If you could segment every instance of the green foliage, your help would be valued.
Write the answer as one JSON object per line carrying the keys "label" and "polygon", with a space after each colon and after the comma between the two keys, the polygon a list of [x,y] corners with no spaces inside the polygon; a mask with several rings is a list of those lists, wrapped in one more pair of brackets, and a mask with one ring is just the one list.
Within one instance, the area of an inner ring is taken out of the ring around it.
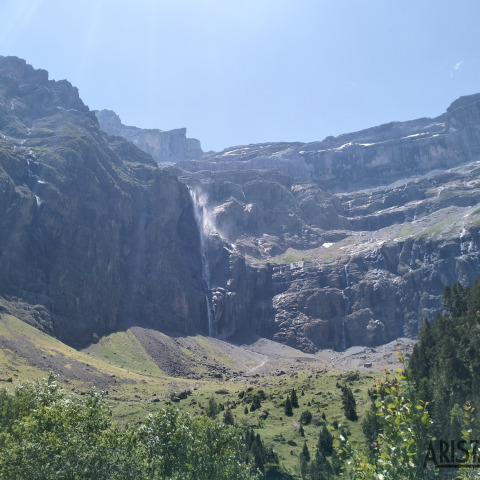
{"label": "green foliage", "polygon": [[64,479],[80,480],[87,479],[105,480],[202,479],[236,479],[240,480],[256,478],[255,468],[246,464],[242,431],[217,423],[204,416],[191,417],[176,410],[168,409],[148,418],[147,422],[139,427],[120,428],[112,423],[110,410],[100,395],[94,392],[81,398],[68,396],[56,385],[55,377],[51,376],[41,383],[19,385],[12,395],[4,391],[0,392],[0,478],[37,480]]}
{"label": "green foliage", "polygon": [[325,457],[331,456],[333,452],[333,436],[328,428],[324,424],[320,431],[317,446],[317,452],[321,452]]}
{"label": "green foliage", "polygon": [[209,400],[208,405],[206,409],[206,415],[210,418],[215,418],[219,411],[219,408],[217,403],[214,397],[213,396],[209,398]]}
{"label": "green foliage", "polygon": [[311,423],[313,415],[312,414],[309,410],[304,410],[306,411],[303,411],[300,417],[300,423],[303,425],[308,425]]}
{"label": "green foliage", "polygon": [[364,434],[365,438],[370,445],[372,445],[378,435],[380,426],[378,418],[376,413],[375,400],[372,403],[372,410],[367,412],[364,419],[362,423],[362,433]]}
{"label": "green foliage", "polygon": [[246,463],[251,464],[255,469],[263,474],[263,478],[272,480],[281,479],[289,480],[291,477],[283,471],[279,464],[278,457],[273,451],[265,446],[261,438],[260,434],[255,434],[252,428],[246,430],[244,442],[245,448],[245,455]]}
{"label": "green foliage", "polygon": [[359,479],[393,479],[400,480],[428,478],[436,475],[436,471],[424,467],[424,459],[431,433],[432,420],[427,409],[427,404],[416,397],[414,386],[402,373],[402,369],[395,371],[399,376],[393,379],[387,371],[385,379],[376,386],[374,393],[376,414],[378,419],[378,433],[376,438],[373,442],[373,451],[371,455],[367,455],[342,436],[334,440],[334,445],[344,461],[344,471],[346,478]]}
{"label": "green foliage", "polygon": [[408,367],[408,376],[416,385],[417,396],[430,403],[428,409],[434,421],[434,434],[439,437],[446,438],[453,434],[458,435],[459,423],[456,419],[456,427],[450,420],[450,414],[457,404],[457,417],[459,405],[463,405],[467,401],[472,401],[477,406],[480,386],[480,279],[477,279],[472,288],[463,287],[459,281],[444,290],[444,310],[447,315],[437,316],[431,326],[425,321],[419,335],[419,342],[414,348]]}
{"label": "green foliage", "polygon": [[233,426],[235,422],[234,423],[234,418],[232,412],[230,408],[228,408],[224,413],[223,419],[223,423],[226,425],[230,425]]}
{"label": "green foliage", "polygon": [[301,474],[303,479],[307,478],[307,474],[309,473],[310,467],[309,468],[309,463],[311,459],[309,450],[307,444],[306,440],[303,446],[302,451],[299,457],[300,469]]}
{"label": "green foliage", "polygon": [[342,404],[345,416],[349,420],[354,421],[358,421],[358,416],[356,410],[356,402],[352,392],[350,388],[346,385],[341,387],[342,391]]}
{"label": "green foliage", "polygon": [[305,457],[306,462],[309,462],[310,460],[310,454],[306,441],[305,441],[303,446],[301,456],[303,456],[304,459]]}
{"label": "green foliage", "polygon": [[252,403],[250,409],[251,412],[261,408],[261,404],[260,395],[256,394],[254,394],[252,398]]}
{"label": "green foliage", "polygon": [[11,479],[87,479],[91,478],[102,479],[114,478],[119,479],[142,478],[141,446],[132,430],[120,430],[111,423],[109,408],[105,405],[100,395],[93,393],[82,399],[75,399],[66,396],[57,385],[52,375],[47,380],[39,384],[24,384],[16,388],[14,395],[9,395],[3,392],[0,399],[0,411],[2,430],[0,437],[0,478]]}
{"label": "green foliage", "polygon": [[242,436],[239,430],[225,427],[203,416],[192,417],[172,409],[167,409],[154,416],[150,416],[147,422],[140,428],[139,437],[146,450],[147,478],[162,479],[247,479],[254,478],[249,468],[243,461],[243,451]]}
{"label": "green foliage", "polygon": [[290,399],[291,399],[291,403],[293,408],[299,408],[298,399],[297,394],[295,388],[293,388],[291,392]]}
{"label": "green foliage", "polygon": [[290,396],[287,396],[285,403],[285,415],[290,416],[294,415],[293,414],[293,412],[291,400]]}
{"label": "green foliage", "polygon": [[331,464],[323,453],[317,449],[315,459],[311,462],[310,469],[310,478],[313,480],[329,480],[333,479],[333,470]]}
{"label": "green foliage", "polygon": [[455,317],[459,317],[467,313],[467,302],[466,295],[469,291],[465,289],[460,282],[455,282],[450,289],[449,285],[445,287],[443,298],[444,298],[444,304],[443,306],[446,313],[450,316]]}

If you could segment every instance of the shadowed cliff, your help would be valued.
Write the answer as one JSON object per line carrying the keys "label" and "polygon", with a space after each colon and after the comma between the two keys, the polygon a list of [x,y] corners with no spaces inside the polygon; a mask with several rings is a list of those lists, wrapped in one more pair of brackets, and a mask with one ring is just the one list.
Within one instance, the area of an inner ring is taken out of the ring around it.
{"label": "shadowed cliff", "polygon": [[73,345],[86,344],[104,333],[132,324],[148,325],[168,331],[184,333],[206,331],[206,309],[202,282],[198,232],[188,189],[171,174],[159,170],[152,158],[125,140],[106,136],[100,129],[95,115],[80,100],[77,90],[66,81],[50,81],[46,71],[33,69],[22,60],[12,57],[0,57],[0,295],[4,308],[19,314],[21,318]]}

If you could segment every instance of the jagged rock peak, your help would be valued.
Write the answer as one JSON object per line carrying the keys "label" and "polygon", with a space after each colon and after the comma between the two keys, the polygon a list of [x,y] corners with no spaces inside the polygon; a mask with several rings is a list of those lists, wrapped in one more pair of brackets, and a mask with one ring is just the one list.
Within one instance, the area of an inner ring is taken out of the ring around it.
{"label": "jagged rock peak", "polygon": [[88,112],[88,108],[79,97],[78,89],[66,80],[49,80],[48,71],[41,69],[35,69],[24,60],[14,56],[6,57],[0,56],[0,107],[9,108],[17,114],[25,114],[33,117],[62,108]]}
{"label": "jagged rock peak", "polygon": [[109,135],[120,136],[130,141],[143,150],[148,153],[159,163],[166,162],[174,162],[201,157],[203,154],[199,140],[186,137],[186,128],[181,128],[167,131],[163,131],[158,129],[143,129],[133,126],[127,126],[122,123],[120,118],[114,111],[108,110],[103,110],[95,112],[102,130]]}

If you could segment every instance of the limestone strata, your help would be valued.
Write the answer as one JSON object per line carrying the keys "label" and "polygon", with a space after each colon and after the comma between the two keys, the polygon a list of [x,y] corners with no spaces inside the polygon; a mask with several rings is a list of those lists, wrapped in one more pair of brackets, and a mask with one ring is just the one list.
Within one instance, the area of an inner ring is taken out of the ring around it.
{"label": "limestone strata", "polygon": [[166,162],[177,162],[183,160],[200,157],[204,155],[199,140],[186,137],[186,128],[181,128],[172,130],[164,131],[156,129],[143,129],[136,127],[123,125],[119,117],[113,111],[107,110],[102,110],[95,112],[102,130],[110,135],[120,136],[130,141],[138,147],[150,155],[159,163]]}
{"label": "limestone strata", "polygon": [[444,287],[458,280],[468,285],[479,275],[480,177],[480,94],[456,100],[441,117],[401,123],[397,122],[311,144],[268,144],[237,147],[193,161],[179,163],[176,172],[183,181],[203,189],[223,240],[235,249],[234,257],[244,256],[244,263],[222,254],[224,263],[235,264],[241,273],[232,268],[216,278],[219,332],[227,337],[244,328],[309,351],[324,348],[342,349],[352,345],[379,345],[404,335],[415,336],[425,317],[431,319],[442,309]]}

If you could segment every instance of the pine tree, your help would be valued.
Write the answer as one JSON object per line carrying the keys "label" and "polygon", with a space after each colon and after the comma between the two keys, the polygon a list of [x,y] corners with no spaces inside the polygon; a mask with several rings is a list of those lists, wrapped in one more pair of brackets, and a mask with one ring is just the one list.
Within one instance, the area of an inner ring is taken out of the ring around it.
{"label": "pine tree", "polygon": [[226,425],[234,425],[234,418],[230,408],[228,408],[224,413],[223,419],[223,423]]}
{"label": "pine tree", "polygon": [[329,480],[332,478],[333,472],[332,468],[326,457],[322,452],[317,450],[317,452],[314,461],[311,462],[311,466],[310,470],[311,474],[311,478],[314,480]]}
{"label": "pine tree", "polygon": [[444,290],[443,299],[444,299],[443,308],[447,315],[451,315],[452,313],[453,302],[452,297],[452,292],[451,287],[447,285]]}
{"label": "pine tree", "polygon": [[306,441],[305,441],[303,446],[301,456],[303,456],[305,458],[308,463],[311,459],[310,454]]}
{"label": "pine tree", "polygon": [[468,293],[466,301],[467,307],[468,312],[473,314],[478,320],[480,316],[480,277],[475,281],[473,286]]}
{"label": "pine tree", "polygon": [[259,395],[255,394],[252,399],[252,403],[250,409],[251,412],[261,408],[261,403]]}
{"label": "pine tree", "polygon": [[299,457],[300,467],[301,474],[303,479],[305,479],[309,469],[308,463],[310,462],[310,454],[306,441],[305,441],[303,446],[302,451]]}
{"label": "pine tree", "polygon": [[365,437],[369,444],[373,444],[377,437],[379,432],[379,427],[380,427],[376,412],[375,406],[375,402],[372,402],[372,410],[368,411],[362,423],[362,431]]}
{"label": "pine tree", "polygon": [[206,411],[206,415],[211,418],[215,418],[218,412],[218,406],[216,401],[214,397],[212,397],[214,396],[210,397],[208,405]]}
{"label": "pine tree", "polygon": [[263,443],[261,439],[260,434],[257,434],[254,439],[251,449],[254,459],[256,468],[258,468],[263,474],[265,471],[265,464],[264,460],[265,454]]}
{"label": "pine tree", "polygon": [[321,452],[325,456],[331,456],[333,452],[333,437],[329,429],[324,425],[320,431],[319,437],[317,445],[317,452]]}
{"label": "pine tree", "polygon": [[291,401],[290,396],[287,396],[285,403],[285,415],[290,416],[294,415],[293,414],[292,404]]}
{"label": "pine tree", "polygon": [[295,389],[293,387],[291,394],[291,403],[293,408],[299,408],[298,399]]}
{"label": "pine tree", "polygon": [[350,388],[346,385],[342,387],[342,403],[345,416],[348,420],[354,421],[358,420],[356,409],[356,402],[354,398],[353,394]]}
{"label": "pine tree", "polygon": [[459,281],[454,283],[452,287],[452,311],[451,313],[452,317],[459,317],[466,314],[466,308],[465,289]]}

